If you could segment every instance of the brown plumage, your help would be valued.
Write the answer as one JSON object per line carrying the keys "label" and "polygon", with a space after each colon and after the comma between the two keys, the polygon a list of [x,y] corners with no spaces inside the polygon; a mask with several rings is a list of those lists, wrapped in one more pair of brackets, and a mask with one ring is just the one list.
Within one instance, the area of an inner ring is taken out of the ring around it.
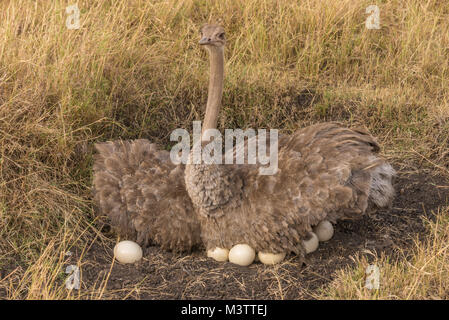
{"label": "brown plumage", "polygon": [[158,244],[164,249],[176,251],[190,251],[192,247],[201,243],[199,223],[194,213],[190,199],[186,192],[184,181],[184,165],[175,165],[171,162],[168,151],[158,149],[156,145],[145,139],[141,139],[133,141],[117,141],[95,144],[97,151],[93,168],[94,174],[93,184],[94,188],[94,200],[98,208],[97,213],[108,216],[112,225],[117,231],[128,239],[134,240],[143,245],[151,243]]}
{"label": "brown plumage", "polygon": [[336,123],[322,123],[299,130],[289,136],[280,137],[279,144],[278,172],[274,175],[258,175],[258,165],[198,165],[188,164],[185,171],[187,189],[198,212],[202,230],[202,238],[209,250],[217,247],[230,248],[237,243],[247,243],[257,251],[278,253],[291,251],[302,255],[301,240],[306,238],[312,227],[324,219],[335,223],[338,219],[347,219],[358,218],[370,207],[384,207],[389,205],[394,194],[391,181],[394,171],[389,164],[374,154],[379,148],[371,136],[366,133],[345,128]]}
{"label": "brown plumage", "polygon": [[[273,175],[259,175],[259,165],[243,165],[187,164],[185,170],[186,188],[201,223],[202,238],[208,250],[216,247],[229,248],[238,243],[247,243],[257,251],[277,253],[284,252],[293,252],[303,255],[302,240],[306,238],[312,227],[324,219],[335,223],[338,219],[347,219],[360,217],[370,207],[384,207],[390,204],[394,194],[391,182],[394,171],[388,163],[377,155],[379,148],[373,137],[363,130],[349,129],[335,123],[322,123],[302,129],[289,136],[283,136],[279,139],[278,164],[278,172]],[[208,102],[204,129],[215,129],[223,83],[223,50],[225,42],[222,28],[218,26],[208,25],[202,29],[202,38],[200,42],[209,51],[211,63],[211,71]]]}

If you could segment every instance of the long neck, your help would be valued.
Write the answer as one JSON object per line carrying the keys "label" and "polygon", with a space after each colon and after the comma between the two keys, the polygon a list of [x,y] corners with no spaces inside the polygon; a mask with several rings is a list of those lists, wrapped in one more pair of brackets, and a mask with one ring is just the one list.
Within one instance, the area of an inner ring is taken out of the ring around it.
{"label": "long neck", "polygon": [[[236,171],[231,169],[224,165],[214,164],[207,164],[203,162],[196,164],[188,162],[184,170],[185,177],[186,189],[198,213],[202,216],[213,217],[217,217],[221,215],[224,208],[232,208],[240,206],[242,187],[242,183],[240,175]],[[208,129],[216,129],[218,116],[220,109],[223,89],[224,69],[224,53],[223,47],[209,47],[210,59],[210,76],[208,98],[202,133]],[[201,142],[206,142],[202,137]]]}
{"label": "long neck", "polygon": [[224,51],[223,47],[210,47],[208,51],[210,56],[210,75],[208,93],[208,97],[206,109],[205,117],[203,125],[203,132],[208,129],[217,129],[217,124],[218,116],[220,109],[223,89],[224,71]]}

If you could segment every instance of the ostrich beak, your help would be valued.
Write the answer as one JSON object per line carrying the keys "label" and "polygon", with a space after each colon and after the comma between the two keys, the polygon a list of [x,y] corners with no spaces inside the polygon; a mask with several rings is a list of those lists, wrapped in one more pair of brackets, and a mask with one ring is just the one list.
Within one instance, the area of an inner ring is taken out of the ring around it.
{"label": "ostrich beak", "polygon": [[199,42],[200,45],[206,45],[210,43],[210,39],[205,37],[203,37]]}

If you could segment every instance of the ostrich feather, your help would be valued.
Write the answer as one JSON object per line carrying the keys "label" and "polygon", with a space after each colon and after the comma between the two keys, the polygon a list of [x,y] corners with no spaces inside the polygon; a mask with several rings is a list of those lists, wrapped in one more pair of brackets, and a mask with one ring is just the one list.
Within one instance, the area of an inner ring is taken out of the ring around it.
{"label": "ostrich feather", "polygon": [[94,176],[93,182],[94,200],[97,205],[98,214],[108,216],[113,227],[122,235],[143,245],[151,243],[159,245],[164,249],[176,251],[189,251],[196,245],[201,243],[198,219],[195,216],[190,199],[186,192],[184,182],[184,165],[175,165],[171,162],[168,151],[158,149],[156,145],[145,139],[131,141],[118,141],[99,143],[95,145],[97,152],[93,166]]}
{"label": "ostrich feather", "polygon": [[[346,128],[337,123],[321,123],[299,130],[289,136],[282,136],[279,141],[279,169],[275,175],[259,175],[259,165],[224,165],[188,164],[185,171],[186,187],[201,222],[202,238],[208,249],[218,247],[229,248],[238,243],[247,243],[257,251],[270,252],[292,252],[303,254],[301,240],[306,238],[312,227],[324,219],[334,222],[341,219],[353,219],[361,217],[369,207],[389,206],[394,194],[390,181],[394,171],[385,161],[376,154],[380,148],[373,137],[363,130]],[[378,200],[377,193],[382,193],[382,201]]]}

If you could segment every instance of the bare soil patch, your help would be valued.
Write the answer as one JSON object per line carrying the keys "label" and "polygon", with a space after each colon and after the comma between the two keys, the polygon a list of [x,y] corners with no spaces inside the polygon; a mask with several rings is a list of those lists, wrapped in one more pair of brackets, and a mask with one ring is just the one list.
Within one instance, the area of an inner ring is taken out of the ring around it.
{"label": "bare soil patch", "polygon": [[[383,210],[356,221],[341,221],[336,225],[334,237],[329,241],[321,244],[317,252],[307,255],[303,264],[297,256],[291,255],[280,265],[270,266],[255,263],[249,267],[242,267],[227,263],[218,263],[206,257],[203,248],[199,248],[189,255],[167,252],[153,246],[144,249],[144,258],[138,263],[131,265],[123,265],[115,261],[112,265],[114,237],[108,233],[112,241],[94,241],[92,246],[81,256],[81,297],[87,299],[100,296],[104,299],[300,299],[313,299],[318,290],[329,284],[334,278],[337,270],[353,265],[352,257],[367,250],[378,257],[383,253],[394,259],[405,258],[398,255],[398,248],[406,251],[413,246],[414,238],[423,239],[427,234],[424,218],[433,219],[433,214],[438,208],[449,204],[449,181],[443,176],[437,174],[415,173],[407,173],[398,175],[395,185],[397,193],[392,210]],[[81,250],[73,249],[73,253],[67,262],[75,264],[80,260]],[[3,271],[4,275],[18,267],[12,264]]]}
{"label": "bare soil patch", "polygon": [[343,221],[337,224],[335,235],[330,241],[321,244],[317,251],[307,256],[303,265],[295,255],[288,256],[286,262],[276,266],[267,266],[257,263],[245,268],[228,263],[218,263],[205,257],[204,251],[200,248],[190,255],[178,255],[163,251],[157,247],[145,248],[143,260],[133,265],[122,265],[115,262],[111,270],[112,248],[98,243],[94,244],[84,257],[85,263],[82,268],[83,287],[86,289],[98,286],[102,279],[110,272],[103,298],[166,299],[294,299],[313,298],[313,292],[331,282],[335,271],[352,264],[351,256],[364,250],[368,250],[378,255],[385,253],[395,259],[396,248],[406,249],[412,245],[413,239],[426,237],[426,228],[422,218],[432,218],[432,212],[449,203],[449,183],[446,178],[436,175],[411,173],[400,174],[396,181],[397,196],[391,210],[384,210],[356,221]]}

